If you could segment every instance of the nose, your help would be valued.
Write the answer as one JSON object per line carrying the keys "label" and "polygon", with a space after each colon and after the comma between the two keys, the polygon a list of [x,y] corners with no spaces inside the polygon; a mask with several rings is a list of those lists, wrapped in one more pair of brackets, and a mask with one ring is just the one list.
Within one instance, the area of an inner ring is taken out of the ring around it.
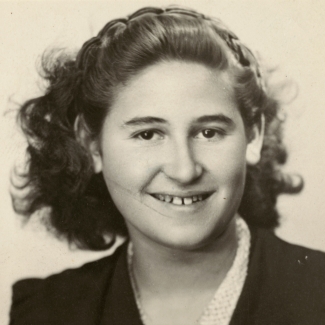
{"label": "nose", "polygon": [[164,172],[167,177],[181,184],[188,184],[192,183],[196,180],[202,175],[203,171],[203,167],[197,160],[193,149],[189,142],[190,141],[179,141],[178,143],[174,142],[171,146],[171,150],[168,151],[167,155],[163,169]]}

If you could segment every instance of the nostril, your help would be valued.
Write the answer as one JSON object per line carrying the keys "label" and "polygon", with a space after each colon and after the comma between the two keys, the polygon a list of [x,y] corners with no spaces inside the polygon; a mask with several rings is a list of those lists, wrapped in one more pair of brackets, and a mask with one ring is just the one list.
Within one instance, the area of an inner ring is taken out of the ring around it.
{"label": "nostril", "polygon": [[195,163],[190,163],[192,164],[181,162],[180,162],[173,164],[169,164],[164,168],[164,172],[168,178],[169,178],[181,183],[191,183],[202,175],[203,169],[199,164]]}

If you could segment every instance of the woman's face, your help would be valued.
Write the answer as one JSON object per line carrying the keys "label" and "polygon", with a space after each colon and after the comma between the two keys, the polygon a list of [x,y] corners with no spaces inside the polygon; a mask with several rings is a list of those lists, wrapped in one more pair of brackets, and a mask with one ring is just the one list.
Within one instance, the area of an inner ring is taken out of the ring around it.
{"label": "woman's face", "polygon": [[109,191],[117,207],[125,219],[131,238],[153,241],[169,247],[188,249],[198,248],[217,238],[226,228],[236,213],[243,193],[247,163],[255,163],[254,150],[260,151],[256,139],[248,144],[242,119],[234,100],[231,86],[227,73],[214,71],[200,64],[171,61],[157,64],[149,67],[131,79],[126,86],[121,87],[105,121],[99,143],[100,150],[93,150],[94,165],[97,172],[102,171]]}

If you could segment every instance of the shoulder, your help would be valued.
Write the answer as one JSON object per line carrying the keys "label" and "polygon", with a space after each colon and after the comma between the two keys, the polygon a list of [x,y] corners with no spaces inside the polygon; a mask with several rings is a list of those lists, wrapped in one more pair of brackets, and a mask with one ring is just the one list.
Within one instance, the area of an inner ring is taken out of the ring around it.
{"label": "shoulder", "polygon": [[60,273],[52,275],[44,279],[40,279],[36,278],[20,280],[13,285],[13,289],[12,304],[10,314],[11,325],[30,324],[64,324],[69,323],[69,316],[75,313],[79,313],[79,319],[88,319],[96,317],[96,312],[101,305],[101,301],[105,293],[116,263],[117,258],[120,254],[123,248],[119,247],[112,255],[93,262],[88,263],[78,268],[66,270]]}
{"label": "shoulder", "polygon": [[[260,310],[265,310],[267,315],[281,315],[283,322],[283,317],[288,318],[287,323],[308,324],[318,324],[320,319],[325,319],[325,253],[297,245],[290,244],[277,237],[273,232],[259,229],[253,235],[252,250],[251,263],[249,271],[254,280],[256,286],[256,279],[259,279],[259,294],[260,300],[259,302]],[[279,311],[286,310],[285,316]]]}
{"label": "shoulder", "polygon": [[280,265],[286,268],[281,269],[281,273],[293,275],[293,273],[298,276],[309,276],[313,274],[317,276],[318,279],[325,279],[325,253],[323,252],[307,248],[302,246],[291,244],[279,238],[271,231],[260,229],[256,230],[256,238],[255,242],[256,248],[259,253],[273,272],[280,273]]}

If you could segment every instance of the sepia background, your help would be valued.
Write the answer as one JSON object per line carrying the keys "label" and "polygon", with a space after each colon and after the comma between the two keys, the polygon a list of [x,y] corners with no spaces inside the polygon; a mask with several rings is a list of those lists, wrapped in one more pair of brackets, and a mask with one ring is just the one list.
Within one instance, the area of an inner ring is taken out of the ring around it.
{"label": "sepia background", "polygon": [[302,175],[305,181],[305,188],[301,194],[292,196],[285,195],[280,197],[278,205],[282,215],[281,226],[276,230],[279,236],[290,242],[325,251],[325,196],[325,88],[325,3],[321,0],[209,0],[181,0],[175,1],[153,0],[149,1],[135,0],[122,0],[101,2],[65,1],[48,1],[0,2],[0,199],[1,216],[0,223],[0,324],[7,324],[11,295],[11,284],[18,279],[28,277],[43,277],[66,268],[79,266],[87,261],[96,259],[110,252],[99,253],[70,250],[66,243],[59,241],[46,233],[44,227],[35,220],[23,226],[20,218],[13,213],[8,191],[10,169],[14,162],[22,158],[25,144],[15,124],[15,112],[18,104],[29,98],[40,94],[40,84],[36,71],[37,63],[42,52],[47,48],[55,46],[75,49],[80,47],[84,41],[95,34],[110,19],[124,16],[143,6],[155,6],[177,4],[191,7],[209,15],[219,17],[248,45],[262,56],[264,60],[273,67],[277,67],[282,78],[295,81],[298,91],[297,98],[284,106],[287,116],[285,139],[289,153],[289,158],[285,169]]}

